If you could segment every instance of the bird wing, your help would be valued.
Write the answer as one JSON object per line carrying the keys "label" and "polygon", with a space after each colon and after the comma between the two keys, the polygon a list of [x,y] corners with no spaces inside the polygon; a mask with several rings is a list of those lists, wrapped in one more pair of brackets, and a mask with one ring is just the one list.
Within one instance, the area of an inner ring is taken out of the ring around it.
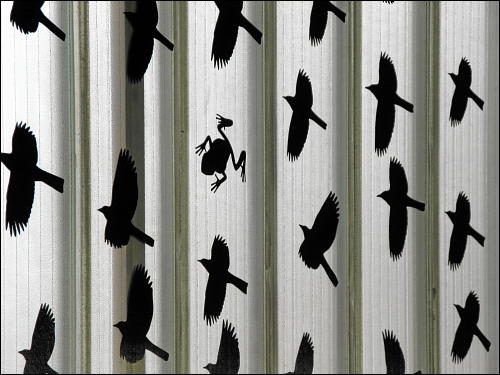
{"label": "bird wing", "polygon": [[476,324],[478,322],[480,310],[480,307],[478,298],[475,292],[471,291],[468,296],[466,301],[465,308],[468,319],[470,319],[472,323]]}
{"label": "bird wing", "polygon": [[226,282],[223,278],[218,275],[210,274],[207,284],[205,296],[204,313],[204,318],[207,322],[208,325],[212,325],[219,317],[221,313],[224,303],[226,292]]}
{"label": "bird wing", "polygon": [[390,162],[390,169],[389,173],[390,185],[390,190],[397,193],[402,195],[406,195],[408,191],[408,184],[406,176],[405,171],[402,165],[397,159],[393,157]]}
{"label": "bird wing", "polygon": [[311,229],[312,234],[316,240],[317,245],[321,248],[326,250],[330,247],[335,238],[339,220],[339,204],[337,196],[332,192],[330,192],[317,215]]}
{"label": "bird wing", "polygon": [[314,360],[314,348],[312,340],[308,333],[304,333],[300,344],[298,353],[296,359],[294,374],[312,374],[313,370]]}
{"label": "bird wing", "polygon": [[290,161],[295,161],[300,155],[303,149],[305,142],[307,138],[309,126],[309,119],[307,115],[304,111],[297,109],[293,111],[290,123],[287,146],[287,155]]}
{"label": "bird wing", "polygon": [[154,44],[153,34],[151,29],[136,27],[132,33],[131,39],[129,45],[127,61],[127,75],[130,81],[134,83],[141,81],[147,69],[152,57]]}
{"label": "bird wing", "polygon": [[309,109],[312,107],[313,102],[313,98],[312,85],[310,79],[303,69],[301,69],[298,74],[296,84],[295,100],[295,104],[296,108],[300,108]]}
{"label": "bird wing", "polygon": [[216,5],[219,9],[221,11],[225,11],[233,13],[231,14],[236,14],[241,13],[241,12],[243,8],[243,1],[223,1],[218,0],[214,1]]}
{"label": "bird wing", "polygon": [[226,241],[222,237],[218,235],[214,239],[211,251],[211,259],[213,263],[218,269],[223,270],[228,270],[230,264],[229,251]]}
{"label": "bird wing", "polygon": [[328,12],[325,6],[320,1],[314,0],[313,4],[310,17],[309,38],[313,46],[320,43],[324,35],[327,23],[328,17]]}
{"label": "bird wing", "polygon": [[469,62],[466,58],[462,58],[459,67],[458,75],[462,81],[462,82],[466,87],[470,87],[471,83],[471,76],[472,72],[471,71],[471,67]]}
{"label": "bird wing", "polygon": [[224,321],[223,326],[220,343],[217,360],[216,367],[220,370],[219,373],[230,374],[237,374],[239,370],[240,364],[240,355],[238,338],[236,336],[234,327],[226,321]]}
{"label": "bird wing", "polygon": [[462,320],[459,325],[456,332],[453,344],[451,353],[453,362],[458,363],[464,359],[467,354],[472,342],[473,336],[472,326],[466,323]]}
{"label": "bird wing", "polygon": [[385,90],[393,92],[397,92],[397,78],[393,62],[389,56],[385,53],[381,53],[379,64],[379,85],[383,86]]}
{"label": "bird wing", "polygon": [[114,220],[108,220],[106,224],[105,231],[105,242],[113,247],[119,248],[128,244],[130,237],[129,231],[124,228],[121,222],[118,222]]}
{"label": "bird wing", "polygon": [[457,126],[462,120],[464,116],[467,106],[468,98],[467,94],[463,88],[456,86],[452,99],[450,111],[450,120],[452,126]]}
{"label": "bird wing", "polygon": [[157,25],[158,21],[158,11],[156,1],[148,0],[143,0],[135,2],[137,3],[136,13],[138,17],[140,17],[141,21],[148,24],[143,26],[153,27]]}
{"label": "bird wing", "polygon": [[387,370],[387,374],[405,374],[405,361],[403,353],[398,340],[395,336],[392,331],[383,331],[383,337]]}
{"label": "bird wing", "polygon": [[448,262],[452,270],[458,269],[463,259],[466,248],[467,238],[467,234],[462,226],[454,225],[451,236],[450,241],[449,255]]}
{"label": "bird wing", "polygon": [[12,153],[16,159],[20,161],[24,164],[33,165],[33,166],[37,164],[38,156],[36,139],[28,126],[24,123],[17,123],[13,134],[12,141]]}
{"label": "bird wing", "polygon": [[38,316],[35,325],[32,337],[31,349],[41,363],[47,363],[50,358],[54,348],[55,342],[55,320],[52,312],[48,304],[42,304],[40,308]]}
{"label": "bird wing", "polygon": [[121,149],[119,156],[113,184],[111,206],[114,212],[119,212],[123,217],[123,221],[132,219],[136,209],[138,197],[137,172],[136,171],[135,164],[129,151]]}
{"label": "bird wing", "polygon": [[470,209],[470,203],[468,198],[465,194],[464,192],[460,192],[457,199],[456,204],[456,214],[459,215],[461,221],[468,223],[470,222],[470,218],[471,214]]}
{"label": "bird wing", "polygon": [[7,192],[6,203],[6,226],[8,226],[10,234],[15,236],[23,230],[27,224],[30,216],[34,198],[35,186],[34,180],[32,178],[21,172],[11,171]]}
{"label": "bird wing", "polygon": [[403,251],[407,230],[407,209],[405,205],[399,204],[394,204],[390,206],[389,229],[389,243],[391,258],[394,260],[398,260],[401,256]]}
{"label": "bird wing", "polygon": [[14,1],[12,7],[10,16],[10,20],[19,30],[25,34],[33,32],[37,30],[39,22],[39,13],[44,2],[45,1]]}
{"label": "bird wing", "polygon": [[239,29],[238,22],[238,14],[233,12],[231,9],[225,9],[231,5],[224,2],[219,2],[225,5],[218,5],[220,10],[216,23],[214,34],[212,47],[211,60],[214,60],[214,65],[218,68],[225,66],[231,57],[236,43]]}
{"label": "bird wing", "polygon": [[375,150],[379,156],[383,155],[386,152],[391,140],[395,122],[395,105],[390,101],[383,99],[379,99],[377,106],[375,126]]}
{"label": "bird wing", "polygon": [[129,289],[127,303],[127,324],[136,336],[145,336],[149,330],[153,314],[153,294],[152,283],[146,269],[145,269],[143,265],[137,265],[134,269]]}

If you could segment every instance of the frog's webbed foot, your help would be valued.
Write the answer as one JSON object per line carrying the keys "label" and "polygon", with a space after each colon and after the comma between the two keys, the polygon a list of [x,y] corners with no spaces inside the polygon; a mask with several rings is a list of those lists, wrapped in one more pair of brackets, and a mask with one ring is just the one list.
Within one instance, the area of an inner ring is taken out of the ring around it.
{"label": "frog's webbed foot", "polygon": [[230,127],[233,125],[233,121],[231,119],[227,119],[218,114],[217,113],[218,127],[223,128]]}
{"label": "frog's webbed foot", "polygon": [[242,182],[246,182],[246,159],[244,159],[241,165],[241,174]]}
{"label": "frog's webbed foot", "polygon": [[216,176],[216,180],[215,182],[211,184],[211,191],[213,191],[215,193],[222,184],[226,179],[227,177],[225,173],[223,174],[223,178],[219,179],[214,173],[215,178]]}
{"label": "frog's webbed foot", "polygon": [[234,168],[236,171],[241,168],[241,177],[243,182],[247,181],[246,180],[246,152],[244,151],[242,151],[239,158],[237,163],[234,163],[234,156],[233,158],[233,162]]}

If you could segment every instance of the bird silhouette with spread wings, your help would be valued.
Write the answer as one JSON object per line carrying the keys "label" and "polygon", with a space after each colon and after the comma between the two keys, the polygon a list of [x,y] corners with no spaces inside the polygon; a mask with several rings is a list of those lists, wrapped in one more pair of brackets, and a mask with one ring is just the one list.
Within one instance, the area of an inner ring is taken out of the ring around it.
{"label": "bird silhouette with spread wings", "polygon": [[10,16],[10,20],[13,25],[25,34],[36,32],[40,23],[46,27],[54,34],[63,41],[65,40],[65,33],[50,20],[45,16],[41,9],[45,1],[30,1],[14,0]]}
{"label": "bird silhouette with spread wings", "polygon": [[217,359],[215,364],[208,363],[204,368],[211,374],[237,374],[240,366],[240,359],[239,342],[235,332],[235,328],[228,322],[224,320]]}
{"label": "bird silhouette with spread wings", "polygon": [[313,3],[310,17],[309,38],[313,46],[319,45],[321,42],[325,32],[327,24],[328,16],[328,12],[332,12],[343,22],[345,22],[346,13],[344,12],[329,1],[321,0],[314,0]]}
{"label": "bird silhouette with spread wings", "polygon": [[287,372],[290,374],[313,374],[314,358],[314,348],[312,340],[309,333],[304,333],[299,348],[296,359],[295,368],[293,372]]}
{"label": "bird silhouette with spread wings", "polygon": [[[387,331],[387,330],[382,333],[384,345],[385,353],[385,357],[387,370],[387,374],[405,374],[405,360],[400,344],[398,340],[392,331]],[[422,372],[418,371],[414,374],[419,374]]]}

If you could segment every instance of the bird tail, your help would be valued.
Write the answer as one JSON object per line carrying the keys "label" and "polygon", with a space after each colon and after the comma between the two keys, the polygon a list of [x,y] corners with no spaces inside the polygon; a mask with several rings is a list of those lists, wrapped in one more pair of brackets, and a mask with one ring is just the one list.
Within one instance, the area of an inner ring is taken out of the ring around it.
{"label": "bird tail", "polygon": [[51,21],[41,12],[39,12],[40,16],[39,17],[39,21],[45,26],[53,33],[63,41],[65,41],[65,33],[57,26]]}
{"label": "bird tail", "polygon": [[311,109],[309,118],[316,123],[322,128],[325,129],[327,128],[327,124],[317,115],[316,115]]}
{"label": "bird tail", "polygon": [[36,173],[35,178],[36,180],[41,181],[45,183],[54,189],[61,193],[63,193],[63,191],[64,179],[61,178],[43,170],[39,168],[38,167]]}
{"label": "bird tail", "polygon": [[470,226],[469,225],[468,235],[472,236],[483,248],[484,246],[485,237],[479,233]]}
{"label": "bird tail", "polygon": [[166,361],[168,361],[169,357],[169,353],[158,347],[149,341],[150,340],[146,338],[145,341],[145,349],[146,349],[153,353],[162,359]]}
{"label": "bird tail", "polygon": [[421,211],[425,211],[425,203],[420,202],[409,197],[408,196],[406,200],[406,205],[409,207],[417,208],[416,209]]}
{"label": "bird tail", "polygon": [[395,104],[399,106],[412,113],[413,113],[414,105],[396,95]]}
{"label": "bird tail", "polygon": [[140,241],[152,247],[154,246],[154,239],[149,236],[137,228],[132,224],[131,227],[131,233],[129,233]]}
{"label": "bird tail", "polygon": [[490,342],[479,329],[476,325],[476,327],[474,331],[474,333],[478,338],[481,342],[487,351],[489,352],[489,351],[491,344]]}
{"label": "bird tail", "polygon": [[257,43],[261,44],[262,33],[251,23],[242,15],[240,15],[240,18],[239,25],[245,29],[257,42]]}
{"label": "bird tail", "polygon": [[480,98],[471,90],[469,90],[469,96],[478,106],[482,111],[483,109],[484,101]]}
{"label": "bird tail", "polygon": [[46,363],[44,373],[49,374],[59,374],[54,370],[47,364]]}
{"label": "bird tail", "polygon": [[327,9],[335,14],[341,21],[345,23],[345,21],[346,13],[345,13],[340,9],[330,2],[328,0],[328,4]]}
{"label": "bird tail", "polygon": [[338,285],[338,280],[335,274],[329,265],[324,257],[323,256],[320,264],[321,264],[325,270],[328,276],[332,282],[335,287]]}
{"label": "bird tail", "polygon": [[174,44],[171,42],[157,30],[155,30],[154,34],[154,38],[156,39],[163,44],[170,50],[173,50],[174,48]]}
{"label": "bird tail", "polygon": [[248,283],[239,278],[235,276],[230,273],[228,273],[228,275],[227,282],[234,285],[235,286],[245,294],[247,294],[247,291]]}

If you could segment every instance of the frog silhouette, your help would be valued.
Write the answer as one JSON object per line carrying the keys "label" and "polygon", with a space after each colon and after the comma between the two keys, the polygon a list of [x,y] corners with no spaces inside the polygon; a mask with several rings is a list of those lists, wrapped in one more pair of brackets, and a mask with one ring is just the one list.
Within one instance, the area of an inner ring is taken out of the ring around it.
{"label": "frog silhouette", "polygon": [[[227,163],[230,156],[235,171],[241,169],[241,178],[244,183],[246,180],[245,168],[246,162],[246,152],[242,151],[237,162],[231,145],[224,131],[225,128],[233,126],[233,121],[217,114],[218,125],[217,126],[218,130],[222,137],[212,140],[208,135],[204,142],[197,146],[196,147],[196,155],[202,155],[201,171],[204,175],[213,175],[216,177],[216,181],[211,184],[211,190],[215,193],[218,189],[227,179],[226,170]],[[209,150],[206,150],[207,142],[209,145]],[[222,175],[222,179],[218,177],[217,174]]]}

